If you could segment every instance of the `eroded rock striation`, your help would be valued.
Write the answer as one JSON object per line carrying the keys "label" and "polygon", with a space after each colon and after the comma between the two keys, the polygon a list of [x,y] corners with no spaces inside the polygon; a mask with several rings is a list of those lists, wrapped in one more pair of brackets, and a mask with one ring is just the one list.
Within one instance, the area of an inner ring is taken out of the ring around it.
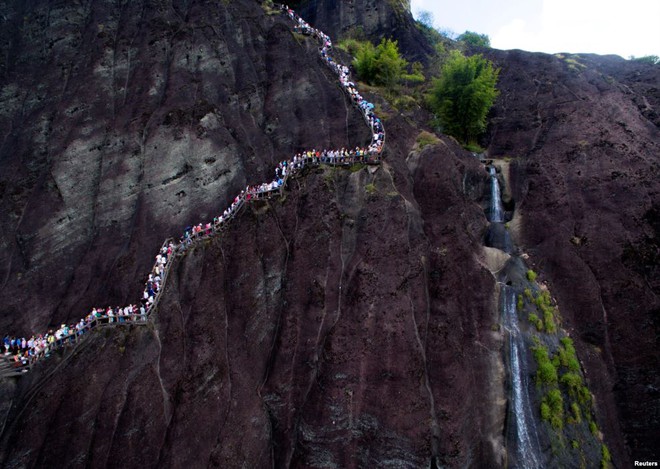
{"label": "eroded rock striation", "polygon": [[659,433],[658,356],[657,348],[659,299],[658,260],[660,234],[658,230],[659,196],[657,180],[660,168],[659,130],[657,117],[659,68],[608,56],[531,54],[519,51],[492,51],[488,54],[502,69],[500,82],[501,96],[493,111],[489,150],[490,157],[511,158],[511,201],[520,215],[516,237],[557,298],[568,329],[581,340],[579,350],[600,408],[608,444],[614,448],[619,458],[654,458]]}
{"label": "eroded rock striation", "polygon": [[[421,126],[380,102],[388,117],[385,162],[378,170],[315,169],[293,181],[282,200],[252,204],[224,235],[195,248],[173,266],[152,328],[101,331],[70,354],[52,357],[21,379],[0,382],[0,464],[7,467],[83,466],[174,467],[405,467],[505,465],[503,434],[505,406],[496,281],[483,256],[489,178],[480,162],[448,138],[421,151],[415,141]],[[362,120],[318,58],[315,42],[293,34],[285,18],[253,1],[97,2],[78,3],[0,2],[0,87],[0,328],[20,334],[44,329],[100,305],[124,304],[137,296],[161,239],[217,212],[248,182],[267,180],[277,161],[305,148],[355,146],[370,141]],[[517,207],[511,231],[557,298],[598,401],[599,420],[617,463],[652,453],[657,434],[657,351],[657,148],[655,71],[640,68],[641,82],[629,64],[590,56],[575,63],[543,54],[491,51],[491,58],[504,69],[490,133],[490,157],[512,157],[504,208]],[[357,21],[333,22],[331,2],[310,2],[322,24],[314,24],[334,36]],[[356,10],[369,10],[371,2],[356,2]]]}
{"label": "eroded rock striation", "polygon": [[361,1],[341,0],[336,2],[313,0],[295,0],[288,5],[293,5],[307,21],[334,37],[352,36],[377,40],[381,38],[388,38],[398,41],[402,54],[411,60],[425,62],[433,49],[416,26],[411,13],[409,0],[365,0]]}

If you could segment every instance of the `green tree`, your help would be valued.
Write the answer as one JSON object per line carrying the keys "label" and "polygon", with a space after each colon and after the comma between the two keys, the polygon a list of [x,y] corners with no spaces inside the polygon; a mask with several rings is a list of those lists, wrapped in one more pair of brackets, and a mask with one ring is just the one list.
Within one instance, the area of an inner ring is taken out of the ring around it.
{"label": "green tree", "polygon": [[457,40],[471,46],[490,47],[490,39],[488,35],[484,34],[479,34],[475,32],[465,31],[464,33],[458,36]]}
{"label": "green tree", "polygon": [[391,87],[397,84],[405,73],[408,62],[400,56],[398,49],[398,42],[387,39],[383,39],[376,49],[376,56],[377,82],[387,87]]}
{"label": "green tree", "polygon": [[430,29],[433,29],[434,18],[432,13],[430,11],[426,10],[420,10],[417,14],[417,21],[424,26]]}
{"label": "green tree", "polygon": [[403,77],[410,78],[405,72],[408,65],[407,61],[401,57],[398,48],[398,43],[389,39],[384,39],[376,46],[368,42],[362,43],[356,54],[353,64],[360,79],[370,84],[380,85],[385,86],[390,88],[397,84]]}
{"label": "green tree", "polygon": [[486,118],[489,111],[499,93],[496,88],[499,70],[494,68],[492,63],[480,55],[466,57],[458,51],[452,51],[442,68],[440,77],[434,81],[429,101],[432,109],[440,121],[444,131],[457,138],[465,144],[475,143],[477,138],[486,129]]}
{"label": "green tree", "polygon": [[402,78],[409,86],[415,84],[425,82],[425,77],[423,71],[423,65],[419,62],[414,62],[411,67],[412,71],[411,73],[403,73]]}
{"label": "green tree", "polygon": [[653,65],[658,64],[660,64],[660,57],[656,55],[649,55],[641,57],[636,57],[632,55],[629,58],[629,60],[634,61],[651,64]]}
{"label": "green tree", "polygon": [[374,81],[376,74],[376,48],[371,42],[361,42],[357,50],[353,64],[360,79],[370,83]]}

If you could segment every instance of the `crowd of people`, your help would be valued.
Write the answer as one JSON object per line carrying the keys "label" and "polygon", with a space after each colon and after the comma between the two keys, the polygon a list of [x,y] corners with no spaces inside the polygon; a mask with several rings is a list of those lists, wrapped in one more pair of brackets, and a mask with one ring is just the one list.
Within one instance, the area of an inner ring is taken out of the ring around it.
{"label": "crowd of people", "polygon": [[68,325],[64,324],[43,334],[34,335],[29,338],[5,336],[3,342],[5,356],[10,358],[18,368],[27,371],[27,367],[37,360],[50,354],[53,350],[75,342],[92,328],[102,324],[145,323],[158,298],[173,257],[176,253],[185,251],[195,240],[213,235],[238,213],[245,202],[269,197],[282,190],[288,178],[296,174],[309,165],[348,165],[356,163],[379,163],[385,139],[384,127],[374,113],[374,105],[365,100],[351,80],[349,68],[333,60],[330,54],[333,44],[327,35],[312,27],[287,6],[281,6],[282,10],[296,23],[295,30],[320,40],[320,57],[338,76],[343,89],[363,116],[372,133],[371,142],[368,147],[358,147],[354,149],[320,150],[314,149],[297,153],[289,160],[281,161],[275,169],[275,178],[270,182],[248,186],[238,194],[228,208],[211,222],[187,227],[177,244],[167,239],[156,256],[154,265],[147,279],[140,302],[123,307],[94,308],[78,322]]}
{"label": "crowd of people", "polygon": [[363,157],[363,161],[379,161],[384,143],[385,136],[384,129],[380,120],[374,113],[374,105],[365,100],[357,89],[355,84],[351,81],[350,72],[348,67],[335,61],[330,54],[332,47],[332,41],[325,33],[311,26],[291,9],[283,5],[282,8],[292,20],[296,23],[295,30],[303,34],[313,36],[321,42],[320,55],[323,62],[327,65],[338,75],[340,83],[355,105],[359,108],[372,132],[372,137],[371,144],[365,149],[360,149],[360,156]]}
{"label": "crowd of people", "polygon": [[96,326],[105,324],[146,323],[148,315],[154,304],[160,291],[163,280],[176,246],[168,240],[157,254],[153,268],[146,281],[141,301],[137,304],[132,304],[122,307],[94,307],[85,317],[74,323],[68,325],[64,324],[45,333],[31,336],[30,338],[5,335],[2,341],[5,357],[10,357],[16,368],[27,372],[27,367],[39,359],[47,356],[53,351],[66,345],[76,343],[80,337]]}
{"label": "crowd of people", "polygon": [[319,51],[322,61],[336,73],[343,89],[361,113],[372,133],[370,144],[366,147],[357,147],[353,149],[319,150],[315,149],[299,152],[289,160],[281,161],[275,169],[275,177],[269,182],[248,186],[237,195],[229,208],[220,216],[214,218],[212,223],[200,224],[186,228],[180,240],[180,248],[184,249],[196,239],[211,236],[236,214],[245,202],[268,198],[281,191],[285,185],[287,178],[296,175],[304,168],[310,165],[349,165],[357,163],[376,163],[380,162],[385,136],[384,128],[380,120],[374,113],[375,106],[363,98],[351,78],[349,68],[335,61],[330,54],[332,49],[332,42],[326,34],[310,25],[286,5],[280,7],[295,24],[294,29],[303,34],[311,36],[320,41],[321,45]]}

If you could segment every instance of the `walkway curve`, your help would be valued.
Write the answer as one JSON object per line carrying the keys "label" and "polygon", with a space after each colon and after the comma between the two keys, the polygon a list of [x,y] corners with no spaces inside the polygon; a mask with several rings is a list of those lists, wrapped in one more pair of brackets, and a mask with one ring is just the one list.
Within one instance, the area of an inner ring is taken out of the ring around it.
{"label": "walkway curve", "polygon": [[372,134],[371,143],[365,148],[303,151],[280,163],[275,170],[275,177],[272,181],[256,185],[249,185],[236,196],[231,204],[221,215],[206,223],[187,228],[178,241],[169,238],[164,241],[158,253],[153,267],[148,275],[142,298],[137,302],[124,307],[110,308],[93,308],[91,312],[75,324],[69,325],[63,324],[56,331],[50,330],[44,334],[34,335],[29,339],[5,335],[1,344],[5,353],[0,355],[0,378],[19,376],[27,372],[36,363],[58,349],[75,346],[90,335],[89,331],[98,327],[146,325],[150,317],[156,310],[175,256],[183,256],[192,245],[212,236],[218,235],[246,204],[278,195],[285,189],[288,178],[299,176],[304,168],[318,165],[347,166],[355,164],[380,164],[385,141],[385,131],[380,119],[374,114],[374,106],[363,98],[351,78],[349,68],[334,60],[331,55],[332,43],[328,35],[312,27],[291,9],[283,5],[276,5],[294,24],[293,31],[312,37],[320,42],[319,53],[320,60],[337,75],[341,87],[361,113]]}

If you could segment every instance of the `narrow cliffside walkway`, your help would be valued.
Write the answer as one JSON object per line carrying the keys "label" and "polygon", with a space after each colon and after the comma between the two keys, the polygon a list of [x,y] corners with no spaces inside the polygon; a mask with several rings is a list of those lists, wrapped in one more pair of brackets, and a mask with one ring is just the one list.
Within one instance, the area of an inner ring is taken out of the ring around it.
{"label": "narrow cliffside walkway", "polygon": [[209,222],[196,225],[185,231],[178,241],[169,238],[164,241],[156,257],[155,263],[147,277],[142,298],[137,302],[124,307],[101,309],[95,308],[77,323],[69,325],[63,324],[58,328],[41,334],[18,338],[8,335],[4,336],[0,352],[0,378],[19,376],[29,371],[32,366],[55,351],[67,347],[75,347],[88,337],[91,330],[101,327],[114,327],[146,325],[157,307],[175,257],[185,255],[191,246],[211,237],[219,235],[240,212],[246,204],[280,195],[285,188],[289,178],[301,176],[304,168],[325,165],[347,167],[356,164],[380,164],[385,140],[385,131],[380,119],[373,113],[374,106],[363,98],[352,81],[348,67],[335,61],[331,55],[332,43],[329,36],[309,25],[291,9],[280,4],[281,11],[294,22],[294,31],[315,38],[319,43],[319,57],[337,76],[342,89],[361,113],[372,134],[371,142],[366,148],[323,150],[313,149],[296,154],[290,159],[282,161],[275,170],[273,181],[245,187],[234,199],[231,205],[221,214]]}

